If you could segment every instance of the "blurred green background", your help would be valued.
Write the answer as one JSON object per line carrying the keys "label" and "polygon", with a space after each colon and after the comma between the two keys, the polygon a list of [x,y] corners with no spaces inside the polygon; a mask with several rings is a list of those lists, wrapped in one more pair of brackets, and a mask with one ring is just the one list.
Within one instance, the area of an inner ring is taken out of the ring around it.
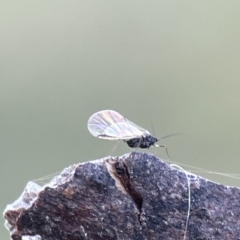
{"label": "blurred green background", "polygon": [[[0,73],[0,172],[1,195],[0,202],[1,211],[19,197],[28,181],[59,171],[71,164],[101,158],[109,155],[116,142],[95,139],[87,130],[87,120],[94,112],[105,109],[114,109],[132,121],[152,132],[152,123],[157,136],[179,132],[193,135],[173,137],[161,142],[168,146],[171,160],[217,172],[240,173],[240,128],[239,124],[240,116],[240,1],[90,1],[45,1],[6,1],[1,3],[0,16],[1,42]],[[240,181],[211,174],[201,174],[211,180],[230,185],[240,186]],[[130,151],[126,144],[120,143],[113,155],[121,155]],[[0,239],[9,239],[9,235],[4,226],[3,218],[0,225]],[[167,158],[164,149],[155,149],[156,156]]]}

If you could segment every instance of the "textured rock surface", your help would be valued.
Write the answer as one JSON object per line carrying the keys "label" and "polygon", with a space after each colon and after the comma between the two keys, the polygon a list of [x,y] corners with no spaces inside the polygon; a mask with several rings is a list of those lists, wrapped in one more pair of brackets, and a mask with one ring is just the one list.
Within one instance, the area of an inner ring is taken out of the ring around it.
{"label": "textured rock surface", "polygon": [[[27,186],[22,195],[15,203],[8,205],[4,213],[6,224],[14,240],[25,239],[42,239],[51,240],[55,239],[88,240],[156,240],[161,239],[174,240],[183,239],[188,209],[188,186],[186,174],[173,168],[153,155],[141,153],[133,153],[118,157],[111,157],[96,161],[73,165],[66,169],[49,183],[42,188],[31,182]],[[229,187],[214,183],[205,179],[188,175],[191,186],[191,206],[186,239],[219,239],[223,240],[240,239],[240,188]]]}

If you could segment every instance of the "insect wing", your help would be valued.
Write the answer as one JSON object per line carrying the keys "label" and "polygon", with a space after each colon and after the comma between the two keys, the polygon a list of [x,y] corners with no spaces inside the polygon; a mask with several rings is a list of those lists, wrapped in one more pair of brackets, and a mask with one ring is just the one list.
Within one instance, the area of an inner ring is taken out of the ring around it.
{"label": "insect wing", "polygon": [[115,111],[111,110],[106,110],[95,113],[89,119],[88,124],[88,128],[91,134],[96,137],[111,140],[119,140],[117,139],[127,140],[143,136],[144,135],[150,134],[148,131],[132,122],[122,116],[122,115]]}

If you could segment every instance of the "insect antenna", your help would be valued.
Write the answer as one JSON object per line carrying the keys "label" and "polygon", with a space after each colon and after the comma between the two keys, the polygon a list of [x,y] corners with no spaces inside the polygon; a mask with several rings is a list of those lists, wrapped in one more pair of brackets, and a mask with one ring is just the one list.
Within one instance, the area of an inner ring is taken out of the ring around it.
{"label": "insect antenna", "polygon": [[153,122],[150,122],[152,130],[153,136],[156,137],[155,129],[153,124],[151,123]]}
{"label": "insect antenna", "polygon": [[168,134],[161,137],[160,138],[159,140],[167,138],[173,136],[185,135],[189,135],[188,134],[182,133],[174,133],[172,134]]}

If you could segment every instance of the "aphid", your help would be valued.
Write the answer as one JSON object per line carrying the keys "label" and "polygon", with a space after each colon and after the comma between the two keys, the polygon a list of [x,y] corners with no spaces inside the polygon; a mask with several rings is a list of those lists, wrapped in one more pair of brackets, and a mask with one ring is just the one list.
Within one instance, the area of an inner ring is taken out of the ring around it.
{"label": "aphid", "polygon": [[[122,140],[127,143],[129,147],[134,148],[149,148],[152,146],[158,147],[155,143],[160,140],[157,138],[152,136],[148,131],[134,123],[130,121],[117,112],[113,110],[104,110],[93,114],[88,121],[88,128],[91,134],[96,137],[109,140]],[[160,147],[165,147],[167,146],[161,145]]]}

